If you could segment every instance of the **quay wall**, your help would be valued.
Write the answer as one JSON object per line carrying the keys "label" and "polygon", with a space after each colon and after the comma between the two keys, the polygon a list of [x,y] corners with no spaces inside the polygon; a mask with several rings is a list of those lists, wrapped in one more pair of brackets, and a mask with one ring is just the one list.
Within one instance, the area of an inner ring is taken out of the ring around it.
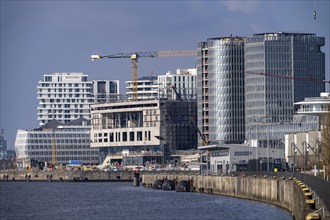
{"label": "quay wall", "polygon": [[237,176],[233,177],[229,176],[211,176],[189,175],[142,175],[142,184],[146,186],[151,186],[155,181],[160,179],[164,180],[166,179],[173,180],[177,183],[183,180],[189,181],[191,186],[192,191],[222,195],[255,200],[273,204],[289,210],[294,215],[295,219],[305,219],[305,199],[303,194],[299,187],[291,180],[274,178],[262,178]]}
{"label": "quay wall", "polygon": [[8,181],[28,181],[26,180],[35,181],[108,181],[112,180],[133,181],[133,172],[127,171],[123,172],[119,171],[103,172],[105,171],[81,171],[83,170],[75,171],[68,171],[61,170],[57,171],[39,171],[27,172],[11,171],[1,172],[0,174],[2,179]]}

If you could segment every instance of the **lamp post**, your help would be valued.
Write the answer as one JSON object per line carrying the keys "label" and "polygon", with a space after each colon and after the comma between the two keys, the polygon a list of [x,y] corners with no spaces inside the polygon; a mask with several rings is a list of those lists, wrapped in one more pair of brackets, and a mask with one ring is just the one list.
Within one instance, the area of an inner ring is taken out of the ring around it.
{"label": "lamp post", "polygon": [[306,147],[307,143],[308,142],[304,141],[302,143],[302,149],[303,153],[302,151],[303,161],[303,170],[305,181],[306,183],[306,171],[305,173],[306,165],[305,157],[306,155]]}
{"label": "lamp post", "polygon": [[270,171],[269,154],[269,125],[271,118],[272,117],[262,117],[260,118],[253,119],[255,120],[253,121],[257,122],[257,129],[256,142],[257,140],[256,147],[257,145],[256,154],[256,171],[259,171],[258,167],[259,159],[259,122],[261,122],[261,119],[268,120],[270,120],[267,123],[267,169],[268,173]]}
{"label": "lamp post", "polygon": [[[268,173],[270,170],[269,155],[269,123],[267,123],[267,169]],[[268,117],[266,118],[264,118],[269,120],[272,118]]]}
{"label": "lamp post", "polygon": [[296,147],[294,142],[291,142],[291,150],[293,147],[294,157],[293,155],[292,168],[292,173],[294,173],[295,169],[296,154]]}
{"label": "lamp post", "polygon": [[257,147],[256,152],[256,171],[259,171],[258,167],[259,153],[259,120],[257,120],[257,130],[256,145],[256,149]]}

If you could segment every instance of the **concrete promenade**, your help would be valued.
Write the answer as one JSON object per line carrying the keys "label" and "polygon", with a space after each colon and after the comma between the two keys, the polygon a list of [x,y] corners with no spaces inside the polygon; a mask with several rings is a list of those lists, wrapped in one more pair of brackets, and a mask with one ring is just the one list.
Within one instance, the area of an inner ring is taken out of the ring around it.
{"label": "concrete promenade", "polygon": [[154,175],[144,174],[142,177],[142,185],[151,187],[156,180],[173,180],[177,183],[184,180],[189,182],[191,191],[205,193],[209,193],[255,200],[273,204],[281,207],[290,211],[295,219],[305,219],[307,214],[316,211],[317,207],[311,208],[306,205],[306,199],[303,190],[295,181],[284,178],[267,177],[245,176],[211,176],[189,175]]}

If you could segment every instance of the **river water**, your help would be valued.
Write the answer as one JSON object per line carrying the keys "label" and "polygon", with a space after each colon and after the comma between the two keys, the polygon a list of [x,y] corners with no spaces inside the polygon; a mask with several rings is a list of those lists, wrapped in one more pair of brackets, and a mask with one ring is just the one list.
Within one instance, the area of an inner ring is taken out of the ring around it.
{"label": "river water", "polygon": [[247,200],[240,199],[215,195],[192,193],[182,193],[171,191],[154,190],[150,188],[138,187],[133,187],[133,183],[111,182],[0,182],[0,219],[71,219],[119,219],[153,219],[157,220],[168,219],[200,219],[204,220],[209,219],[272,219],[281,220],[292,219],[290,213],[273,205]]}

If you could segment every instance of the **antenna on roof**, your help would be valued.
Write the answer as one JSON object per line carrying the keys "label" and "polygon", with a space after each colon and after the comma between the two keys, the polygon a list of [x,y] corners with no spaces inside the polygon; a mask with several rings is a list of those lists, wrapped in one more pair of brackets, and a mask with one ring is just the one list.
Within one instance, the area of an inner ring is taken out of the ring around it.
{"label": "antenna on roof", "polygon": [[316,14],[317,16],[316,11],[315,4],[315,0],[314,1],[314,11],[313,9],[314,20],[316,20]]}

